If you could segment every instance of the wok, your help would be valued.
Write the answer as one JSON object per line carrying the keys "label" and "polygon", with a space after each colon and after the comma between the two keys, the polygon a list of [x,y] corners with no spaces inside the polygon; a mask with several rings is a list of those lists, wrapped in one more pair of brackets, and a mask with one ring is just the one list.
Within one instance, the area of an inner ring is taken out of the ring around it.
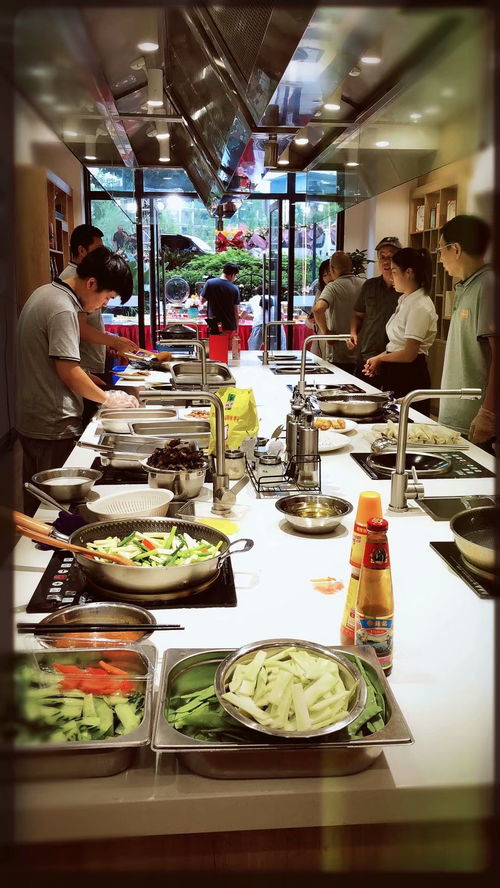
{"label": "wok", "polygon": [[[144,533],[153,532],[169,532],[174,524],[177,528],[177,532],[186,532],[195,539],[204,539],[215,545],[221,540],[222,545],[217,555],[205,561],[184,565],[168,567],[132,567],[103,563],[89,559],[81,555],[75,556],[79,565],[92,582],[101,587],[122,593],[126,591],[144,595],[160,593],[164,596],[166,592],[173,598],[184,596],[191,588],[195,588],[215,577],[224,561],[232,554],[247,551],[253,547],[253,540],[241,539],[231,542],[227,536],[214,528],[195,522],[164,518],[136,518],[101,522],[88,525],[75,531],[69,539],[72,544],[85,546],[90,542],[110,536],[124,537],[136,530]],[[243,544],[236,548],[238,543]]]}
{"label": "wok", "polygon": [[329,415],[353,417],[354,418],[375,415],[392,400],[389,394],[349,394],[343,395],[330,393],[320,390],[315,393],[315,397],[322,412]]}
{"label": "wok", "polygon": [[[434,477],[447,474],[451,466],[450,460],[442,456],[438,456],[422,452],[414,452],[408,451],[405,455],[405,471],[411,471],[414,467],[420,477]],[[395,470],[397,453],[393,452],[388,453],[370,454],[366,461],[368,465],[381,474],[389,476]]]}
{"label": "wok", "polygon": [[455,542],[463,557],[473,565],[488,571],[493,571],[495,566],[496,535],[500,519],[500,506],[489,506],[463,510],[453,517],[450,522],[450,527],[453,533]]}

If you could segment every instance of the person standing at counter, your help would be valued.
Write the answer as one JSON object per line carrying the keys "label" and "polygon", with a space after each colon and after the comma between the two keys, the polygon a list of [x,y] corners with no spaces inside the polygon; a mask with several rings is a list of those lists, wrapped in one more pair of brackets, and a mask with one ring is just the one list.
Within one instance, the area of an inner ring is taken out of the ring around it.
{"label": "person standing at counter", "polygon": [[[314,317],[314,307],[316,303],[327,284],[333,280],[331,273],[330,263],[330,259],[324,259],[319,266],[317,288],[313,306],[305,322],[306,326],[316,335],[320,332],[319,328],[315,322]],[[316,355],[322,357],[321,347],[322,343],[318,342],[313,342],[310,348],[311,352]]]}
{"label": "person standing at counter", "polygon": [[[106,333],[102,317],[101,309],[87,314],[83,312],[79,314],[80,338],[80,356],[81,366],[90,377],[95,384],[104,388],[107,382],[104,377],[106,360],[106,346],[116,352],[123,351],[136,351],[137,347],[134,342],[123,337],[116,337]],[[104,233],[94,225],[83,224],[76,227],[72,232],[70,239],[70,261],[59,277],[61,281],[66,281],[75,276],[78,265],[88,254],[97,248],[103,246],[102,238]],[[82,421],[85,427],[96,411],[96,403],[85,399]]]}
{"label": "person standing at counter", "polygon": [[[320,333],[329,333],[336,334],[349,333],[352,313],[363,283],[361,279],[352,274],[352,260],[348,253],[337,251],[330,257],[330,275],[331,279],[320,294],[313,307],[313,314]],[[351,372],[355,369],[356,355],[351,353],[344,342],[320,342],[322,355],[340,368]]]}
{"label": "person standing at counter", "polygon": [[360,291],[351,320],[351,339],[347,346],[351,350],[358,348],[358,356],[355,373],[360,378],[380,388],[380,376],[376,375],[370,378],[364,376],[363,369],[367,360],[383,351],[387,342],[386,325],[397,305],[398,295],[393,285],[391,266],[391,257],[403,247],[398,238],[392,235],[381,239],[376,247],[380,276],[365,281]]}
{"label": "person standing at counter", "polygon": [[[132,293],[132,275],[127,263],[104,247],[100,247],[87,254],[78,265],[74,276],[63,282],[59,278],[36,289],[27,300],[19,316],[17,334],[17,383],[16,428],[23,451],[23,481],[31,480],[33,473],[63,466],[82,430],[83,398],[102,404],[121,407],[138,406],[136,399],[119,392],[103,392],[80,366],[80,342],[79,313],[95,311],[105,306],[110,299],[119,296],[126,301]],[[32,510],[38,504],[32,497],[25,497],[25,508]]]}
{"label": "person standing at counter", "polygon": [[200,297],[207,302],[207,324],[210,333],[228,333],[228,338],[232,338],[238,330],[239,316],[240,291],[235,282],[239,272],[239,266],[231,262],[226,262],[223,267],[223,274],[218,278],[211,278],[206,282]]}
{"label": "person standing at counter", "polygon": [[[386,326],[388,341],[385,351],[367,360],[363,371],[369,378],[380,373],[383,389],[393,391],[396,398],[400,398],[415,389],[430,388],[431,383],[426,358],[437,334],[437,315],[432,300],[428,294],[432,283],[432,265],[430,253],[425,249],[403,248],[392,256],[391,267],[395,290],[400,294],[396,309]],[[430,414],[430,400],[419,402],[418,410],[426,415]]]}
{"label": "person standing at counter", "polygon": [[444,224],[441,230],[437,255],[447,272],[452,276],[460,279],[455,288],[455,297],[446,345],[441,388],[479,387],[483,393],[483,399],[478,412],[476,400],[444,399],[440,401],[439,422],[468,435],[472,442],[491,452],[496,435],[495,416],[495,380],[496,352],[494,310],[494,274],[484,257],[490,242],[490,229],[486,222],[472,215],[459,215]]}

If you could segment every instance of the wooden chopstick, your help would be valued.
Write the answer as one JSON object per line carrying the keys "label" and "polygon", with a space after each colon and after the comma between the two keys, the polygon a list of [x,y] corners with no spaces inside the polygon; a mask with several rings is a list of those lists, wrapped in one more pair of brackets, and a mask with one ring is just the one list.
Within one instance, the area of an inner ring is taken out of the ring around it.
{"label": "wooden chopstick", "polygon": [[133,624],[109,624],[105,623],[97,624],[92,623],[48,625],[43,626],[39,623],[34,623],[25,622],[15,624],[19,634],[65,634],[69,633],[73,634],[77,634],[81,632],[115,632],[134,631],[183,630],[185,627],[178,624],[143,624],[139,623]]}

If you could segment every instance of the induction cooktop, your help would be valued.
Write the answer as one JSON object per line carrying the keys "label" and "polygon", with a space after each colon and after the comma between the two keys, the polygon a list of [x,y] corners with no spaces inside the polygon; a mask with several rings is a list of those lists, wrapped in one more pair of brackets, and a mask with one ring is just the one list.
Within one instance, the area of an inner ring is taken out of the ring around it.
{"label": "induction cooktop", "polygon": [[490,599],[498,596],[500,590],[499,588],[498,579],[490,578],[485,575],[479,575],[469,567],[462,557],[461,553],[456,545],[453,541],[430,542],[431,548],[442,558],[455,574],[461,578],[472,590],[479,597],[483,599]]}
{"label": "induction cooktop", "polygon": [[[494,477],[494,473],[488,469],[479,464],[463,453],[458,451],[444,451],[437,454],[431,454],[450,461],[450,469],[444,474],[438,475],[442,479],[477,478]],[[377,471],[373,466],[367,463],[368,458],[375,455],[372,453],[350,453],[350,455],[373,480],[390,480],[391,476]]]}

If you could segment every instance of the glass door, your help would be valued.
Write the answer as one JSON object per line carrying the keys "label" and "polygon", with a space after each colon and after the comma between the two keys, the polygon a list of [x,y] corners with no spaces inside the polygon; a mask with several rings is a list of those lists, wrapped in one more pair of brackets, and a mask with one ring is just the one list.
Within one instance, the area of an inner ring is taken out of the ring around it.
{"label": "glass door", "polygon": [[[281,320],[282,280],[283,214],[281,201],[276,201],[270,205],[269,216],[269,244],[268,285],[267,295],[269,296],[269,301],[264,300],[263,311],[263,323]],[[281,348],[283,338],[279,333],[279,327],[270,328],[268,340],[270,348],[274,349]]]}

